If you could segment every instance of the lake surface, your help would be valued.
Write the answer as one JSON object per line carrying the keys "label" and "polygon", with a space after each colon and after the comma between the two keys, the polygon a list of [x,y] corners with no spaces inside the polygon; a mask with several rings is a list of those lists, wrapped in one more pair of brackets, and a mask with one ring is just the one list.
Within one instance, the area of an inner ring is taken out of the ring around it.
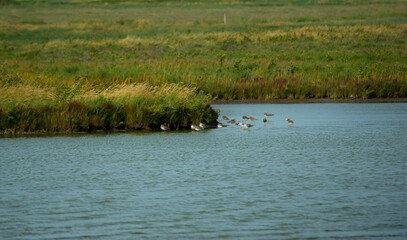
{"label": "lake surface", "polygon": [[[193,132],[158,132],[138,134],[106,134],[71,136],[0,138],[0,239],[212,239],[216,238],[229,239],[356,238],[407,239],[407,103],[351,104],[326,103],[322,104],[247,104],[213,105],[223,115],[238,119],[245,115],[258,118],[252,129],[243,129],[237,126]],[[264,111],[275,114],[265,126],[262,121]],[[287,116],[296,122],[290,127],[285,121]]]}

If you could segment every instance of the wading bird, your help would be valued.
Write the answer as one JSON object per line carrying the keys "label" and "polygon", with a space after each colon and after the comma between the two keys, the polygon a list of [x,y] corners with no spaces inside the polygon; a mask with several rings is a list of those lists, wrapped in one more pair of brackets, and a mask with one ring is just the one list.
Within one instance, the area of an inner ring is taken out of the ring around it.
{"label": "wading bird", "polygon": [[231,119],[233,120],[228,121],[228,123],[233,124],[237,121],[235,119]]}
{"label": "wading bird", "polygon": [[245,121],[249,120],[249,117],[246,116],[242,116],[242,119]]}
{"label": "wading bird", "polygon": [[269,117],[274,116],[274,114],[266,113],[264,113],[264,117],[267,117],[265,118]]}
{"label": "wading bird", "polygon": [[192,124],[191,125],[191,129],[197,131],[203,130],[202,129],[202,128],[196,125]]}
{"label": "wading bird", "polygon": [[241,121],[239,121],[234,125],[243,126],[245,124]]}
{"label": "wading bird", "polygon": [[221,123],[218,123],[217,126],[219,128],[227,127],[228,126]]}
{"label": "wading bird", "polygon": [[245,123],[241,121],[240,121],[235,124],[237,125],[245,128],[249,128],[254,126],[253,125]]}
{"label": "wading bird", "polygon": [[170,128],[164,124],[160,124],[162,125],[160,126],[161,130],[165,131],[170,130]]}
{"label": "wading bird", "polygon": [[256,121],[257,119],[253,117],[249,117],[250,120],[252,121]]}
{"label": "wading bird", "polygon": [[222,116],[222,119],[226,121],[230,119],[226,116]]}
{"label": "wading bird", "polygon": [[290,125],[292,125],[294,122],[295,121],[289,118],[286,118],[287,123]]}
{"label": "wading bird", "polygon": [[208,127],[208,125],[203,123],[199,123],[199,127],[203,129],[209,128]]}

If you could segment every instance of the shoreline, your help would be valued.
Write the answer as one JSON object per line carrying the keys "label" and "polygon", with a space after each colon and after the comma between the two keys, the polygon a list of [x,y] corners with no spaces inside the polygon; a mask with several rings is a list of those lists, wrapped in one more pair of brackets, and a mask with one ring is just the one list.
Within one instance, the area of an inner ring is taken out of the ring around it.
{"label": "shoreline", "polygon": [[[407,103],[407,98],[393,98],[389,99],[385,98],[386,99],[284,99],[262,100],[254,100],[256,99],[248,100],[213,100],[210,105],[223,104],[303,104],[326,103],[347,103],[351,104],[358,103]],[[41,130],[37,131],[17,131],[9,129],[0,130],[0,138],[15,137],[36,137],[34,136],[43,137],[68,136],[82,136],[90,134],[103,134],[126,133],[132,134],[133,133],[139,134],[145,133],[160,132],[160,129],[147,129],[139,128],[141,129],[127,130],[118,129],[102,130],[95,130],[87,132],[85,131],[45,131]],[[188,131],[188,129],[172,130],[171,132],[177,132]]]}
{"label": "shoreline", "polygon": [[2,138],[25,137],[55,137],[64,136],[77,137],[89,135],[102,135],[122,133],[127,133],[132,134],[130,133],[140,134],[152,132],[157,132],[154,130],[143,129],[133,130],[122,130],[115,129],[111,130],[100,130],[88,132],[82,131],[48,131],[50,132],[44,131],[21,131],[15,132],[4,130],[0,131],[0,139]]}
{"label": "shoreline", "polygon": [[384,98],[362,99],[327,99],[321,98],[319,99],[281,99],[259,100],[255,99],[235,100],[212,100],[210,104],[257,104],[255,103],[264,104],[302,104],[325,103],[407,103],[407,98]]}
{"label": "shoreline", "polygon": [[[28,131],[20,131],[4,130],[0,130],[0,138],[27,137],[51,137],[66,136],[77,137],[89,135],[97,135],[118,134],[122,133],[129,134],[136,134],[155,133],[160,132],[165,133],[161,130],[157,129],[149,129],[139,128],[141,129],[127,130],[118,129],[104,130],[98,130],[86,132],[87,131]],[[186,128],[181,128],[183,129],[166,131],[165,132],[170,133],[175,133],[190,132],[194,130]],[[207,128],[210,129],[215,129],[213,128]]]}

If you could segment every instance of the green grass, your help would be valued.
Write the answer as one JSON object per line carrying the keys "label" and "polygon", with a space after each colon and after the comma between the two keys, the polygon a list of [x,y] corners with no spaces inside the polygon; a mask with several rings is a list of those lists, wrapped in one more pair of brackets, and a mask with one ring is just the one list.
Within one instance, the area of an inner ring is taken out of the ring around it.
{"label": "green grass", "polygon": [[176,84],[169,84],[158,87],[153,87],[146,84],[136,84],[118,85],[102,90],[90,87],[86,89],[79,83],[85,79],[78,79],[72,86],[60,85],[56,88],[51,88],[28,86],[26,84],[3,87],[0,91],[0,134],[31,132],[35,133],[42,132],[93,132],[99,130],[123,130],[158,129],[161,124],[165,124],[173,129],[186,129],[192,123],[204,122],[212,125],[219,115],[210,106],[210,99],[205,95],[189,87]]}
{"label": "green grass", "polygon": [[[188,87],[201,99],[200,94],[211,100],[258,100],[327,98],[331,99],[400,98],[407,97],[407,2],[403,0],[386,1],[382,0],[269,0],[181,1],[162,1],[158,0],[142,1],[65,1],[9,1],[0,8],[0,88],[8,89],[26,86],[39,90],[45,90],[58,97],[42,100],[44,105],[61,107],[55,99],[64,98],[64,89],[73,89],[78,85],[78,93],[71,95],[72,99],[90,88],[102,92],[120,86],[131,86],[141,84],[162,87],[171,84]],[[11,109],[18,106],[11,101],[3,101],[0,105],[3,109]],[[37,100],[28,98],[32,108]],[[201,107],[205,108],[208,102],[202,100]],[[227,18],[226,24],[222,21],[225,13]]]}

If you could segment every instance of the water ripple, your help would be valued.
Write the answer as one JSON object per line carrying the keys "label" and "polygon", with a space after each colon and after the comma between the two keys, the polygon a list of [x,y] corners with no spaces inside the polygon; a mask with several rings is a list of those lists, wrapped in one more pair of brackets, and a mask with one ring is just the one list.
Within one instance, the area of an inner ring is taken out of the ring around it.
{"label": "water ripple", "polygon": [[[176,239],[204,239],[225,238],[229,239],[362,238],[407,238],[407,141],[405,134],[407,122],[398,119],[407,119],[407,104],[261,104],[215,105],[223,114],[235,119],[247,114],[259,118],[265,112],[275,113],[269,124],[257,123],[249,130],[240,129],[236,126],[200,132],[179,132],[22,138],[0,138],[0,238],[5,239]],[[296,120],[292,128],[284,121],[287,116]]]}

